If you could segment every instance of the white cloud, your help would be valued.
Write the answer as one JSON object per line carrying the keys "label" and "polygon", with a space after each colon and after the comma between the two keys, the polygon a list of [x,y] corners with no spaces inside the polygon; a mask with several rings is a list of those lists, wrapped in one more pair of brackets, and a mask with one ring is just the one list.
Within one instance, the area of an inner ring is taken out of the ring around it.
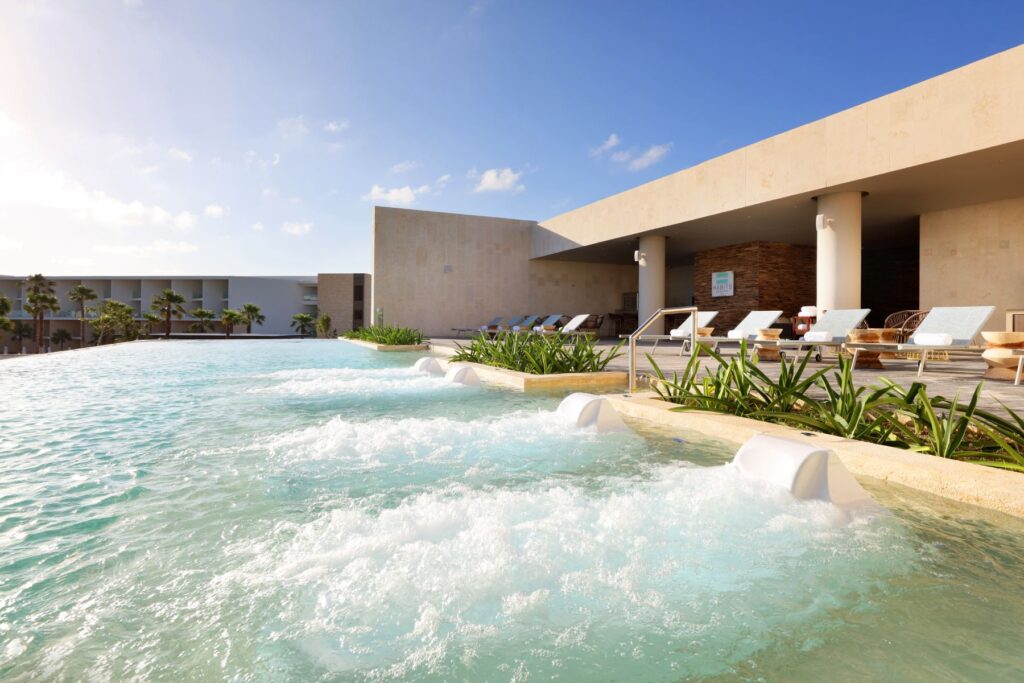
{"label": "white cloud", "polygon": [[193,162],[193,156],[188,152],[179,148],[172,148],[174,147],[168,149],[168,154],[172,159],[189,163]]}
{"label": "white cloud", "polygon": [[304,115],[300,115],[295,117],[280,120],[277,124],[278,129],[281,135],[286,138],[295,138],[304,136],[308,131]]}
{"label": "white cloud", "polygon": [[0,159],[0,206],[33,207],[66,212],[81,221],[91,222],[106,227],[126,226],[137,227],[142,225],[169,226],[182,230],[190,229],[194,224],[194,216],[185,210],[175,215],[158,205],[147,205],[140,201],[122,201],[98,190],[90,190],[61,172],[48,169],[37,164],[21,163],[9,159],[5,164]]}
{"label": "white cloud", "polygon": [[345,131],[350,127],[350,122],[347,120],[339,120],[335,121],[330,121],[324,125],[324,131],[331,133],[339,133]]}
{"label": "white cloud", "polygon": [[661,160],[669,151],[671,147],[671,143],[666,144],[653,145],[641,154],[629,162],[627,167],[631,171],[639,171],[645,169]]}
{"label": "white cloud", "polygon": [[396,205],[407,205],[411,204],[415,201],[417,193],[412,187],[408,186],[387,189],[375,183],[366,195],[361,196],[364,201],[379,202]]}
{"label": "white cloud", "polygon": [[618,146],[622,141],[616,133],[612,132],[604,142],[599,146],[590,150],[590,155],[595,157],[603,155],[606,152]]}
{"label": "white cloud", "polygon": [[396,164],[391,167],[391,172],[397,174],[404,173],[418,168],[420,164],[418,162],[410,160],[402,161]]}
{"label": "white cloud", "polygon": [[129,256],[149,256],[161,254],[184,254],[198,251],[198,246],[189,242],[160,239],[145,245],[97,245],[92,248],[95,253],[112,255]]}
{"label": "white cloud", "polygon": [[437,178],[433,184],[425,184],[414,188],[408,185],[394,188],[386,188],[375,183],[366,195],[361,196],[364,201],[375,202],[403,206],[412,204],[420,195],[436,193],[444,189],[452,177],[448,173]]}
{"label": "white cloud", "polygon": [[251,230],[255,231],[260,232],[264,230],[264,225],[260,222],[256,222],[258,223],[255,223],[250,226]]}
{"label": "white cloud", "polygon": [[618,163],[624,163],[628,161],[632,158],[632,153],[624,150],[616,152],[611,155],[612,160]]}
{"label": "white cloud", "polygon": [[271,163],[272,166],[277,166],[280,162],[281,159],[280,154],[275,152],[273,155]]}
{"label": "white cloud", "polygon": [[187,211],[183,211],[176,215],[173,220],[173,226],[179,230],[186,231],[194,227],[195,223],[195,216],[191,213]]}
{"label": "white cloud", "polygon": [[204,212],[207,217],[216,218],[221,218],[226,215],[227,211],[222,205],[212,204],[205,208]]}
{"label": "white cloud", "polygon": [[278,194],[277,190],[271,187],[266,187],[261,191],[261,195],[266,198],[272,198],[277,196]]}
{"label": "white cloud", "polygon": [[308,222],[304,223],[296,222],[286,222],[281,225],[281,232],[294,236],[300,236],[305,235],[311,232],[313,224]]}
{"label": "white cloud", "polygon": [[488,192],[522,192],[526,187],[518,181],[522,172],[515,172],[508,168],[501,169],[488,169],[478,176],[474,170],[470,172],[472,178],[478,177],[478,182],[474,189],[475,193]]}

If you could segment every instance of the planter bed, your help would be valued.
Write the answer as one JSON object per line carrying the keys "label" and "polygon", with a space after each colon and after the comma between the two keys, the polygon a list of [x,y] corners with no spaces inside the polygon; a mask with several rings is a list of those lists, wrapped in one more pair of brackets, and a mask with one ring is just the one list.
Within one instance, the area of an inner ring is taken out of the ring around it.
{"label": "planter bed", "polygon": [[430,348],[428,343],[413,345],[385,345],[361,340],[349,339],[342,337],[338,337],[339,340],[367,348],[377,351],[388,352],[425,351]]}
{"label": "planter bed", "polygon": [[510,370],[477,363],[461,362],[447,364],[450,366],[467,366],[474,369],[481,381],[522,391],[544,391],[548,390],[583,391],[596,391],[618,389],[624,389],[628,381],[627,372],[611,371],[584,373],[567,373],[540,375]]}
{"label": "planter bed", "polygon": [[868,477],[957,501],[1024,518],[1024,489],[1021,474],[892,447],[847,439],[832,435],[813,433],[777,424],[724,414],[700,411],[678,411],[676,405],[662,400],[652,393],[642,393],[631,396],[611,395],[607,397],[621,414],[666,426],[691,430],[740,444],[755,434],[762,433],[799,440],[829,447],[834,450],[848,470],[858,477]]}

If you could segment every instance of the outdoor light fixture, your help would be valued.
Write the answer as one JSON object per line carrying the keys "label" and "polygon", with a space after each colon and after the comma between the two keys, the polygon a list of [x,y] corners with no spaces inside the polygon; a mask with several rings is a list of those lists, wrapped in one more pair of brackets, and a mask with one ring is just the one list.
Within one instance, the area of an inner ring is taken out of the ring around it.
{"label": "outdoor light fixture", "polygon": [[832,228],[834,223],[834,218],[829,218],[824,214],[816,214],[816,227],[819,231]]}
{"label": "outdoor light fixture", "polygon": [[646,254],[638,250],[634,250],[634,261],[642,267],[646,266]]}

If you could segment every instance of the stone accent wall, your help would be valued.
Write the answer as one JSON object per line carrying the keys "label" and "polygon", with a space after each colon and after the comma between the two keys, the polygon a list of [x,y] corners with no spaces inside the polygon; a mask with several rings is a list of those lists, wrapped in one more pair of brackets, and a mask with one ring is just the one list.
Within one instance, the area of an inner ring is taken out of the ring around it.
{"label": "stone accent wall", "polygon": [[[714,322],[717,335],[733,328],[752,310],[781,309],[786,316],[795,314],[801,306],[814,304],[815,298],[815,279],[816,259],[814,247],[770,242],[749,242],[699,252],[694,256],[695,302],[700,309],[720,311]],[[734,271],[734,295],[730,297],[711,297],[712,272]]]}

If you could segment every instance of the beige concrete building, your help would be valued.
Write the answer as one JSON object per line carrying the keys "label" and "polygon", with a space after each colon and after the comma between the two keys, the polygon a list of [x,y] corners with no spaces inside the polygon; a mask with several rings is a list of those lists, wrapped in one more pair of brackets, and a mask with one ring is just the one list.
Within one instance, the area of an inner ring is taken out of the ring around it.
{"label": "beige concrete building", "polygon": [[[564,312],[624,313],[636,299],[641,320],[662,305],[698,305],[723,311],[718,325],[725,327],[749,308],[782,308],[788,316],[807,303],[823,308],[870,306],[873,326],[893,311],[942,305],[994,305],[997,309],[986,328],[1002,329],[1005,309],[1024,308],[1024,45],[939,76],[566,213],[539,221],[468,216],[376,207],[373,216],[373,310],[387,322],[416,326],[433,335],[450,335],[452,328],[477,326],[497,315]],[[712,278],[726,273],[731,287],[712,292]]]}

